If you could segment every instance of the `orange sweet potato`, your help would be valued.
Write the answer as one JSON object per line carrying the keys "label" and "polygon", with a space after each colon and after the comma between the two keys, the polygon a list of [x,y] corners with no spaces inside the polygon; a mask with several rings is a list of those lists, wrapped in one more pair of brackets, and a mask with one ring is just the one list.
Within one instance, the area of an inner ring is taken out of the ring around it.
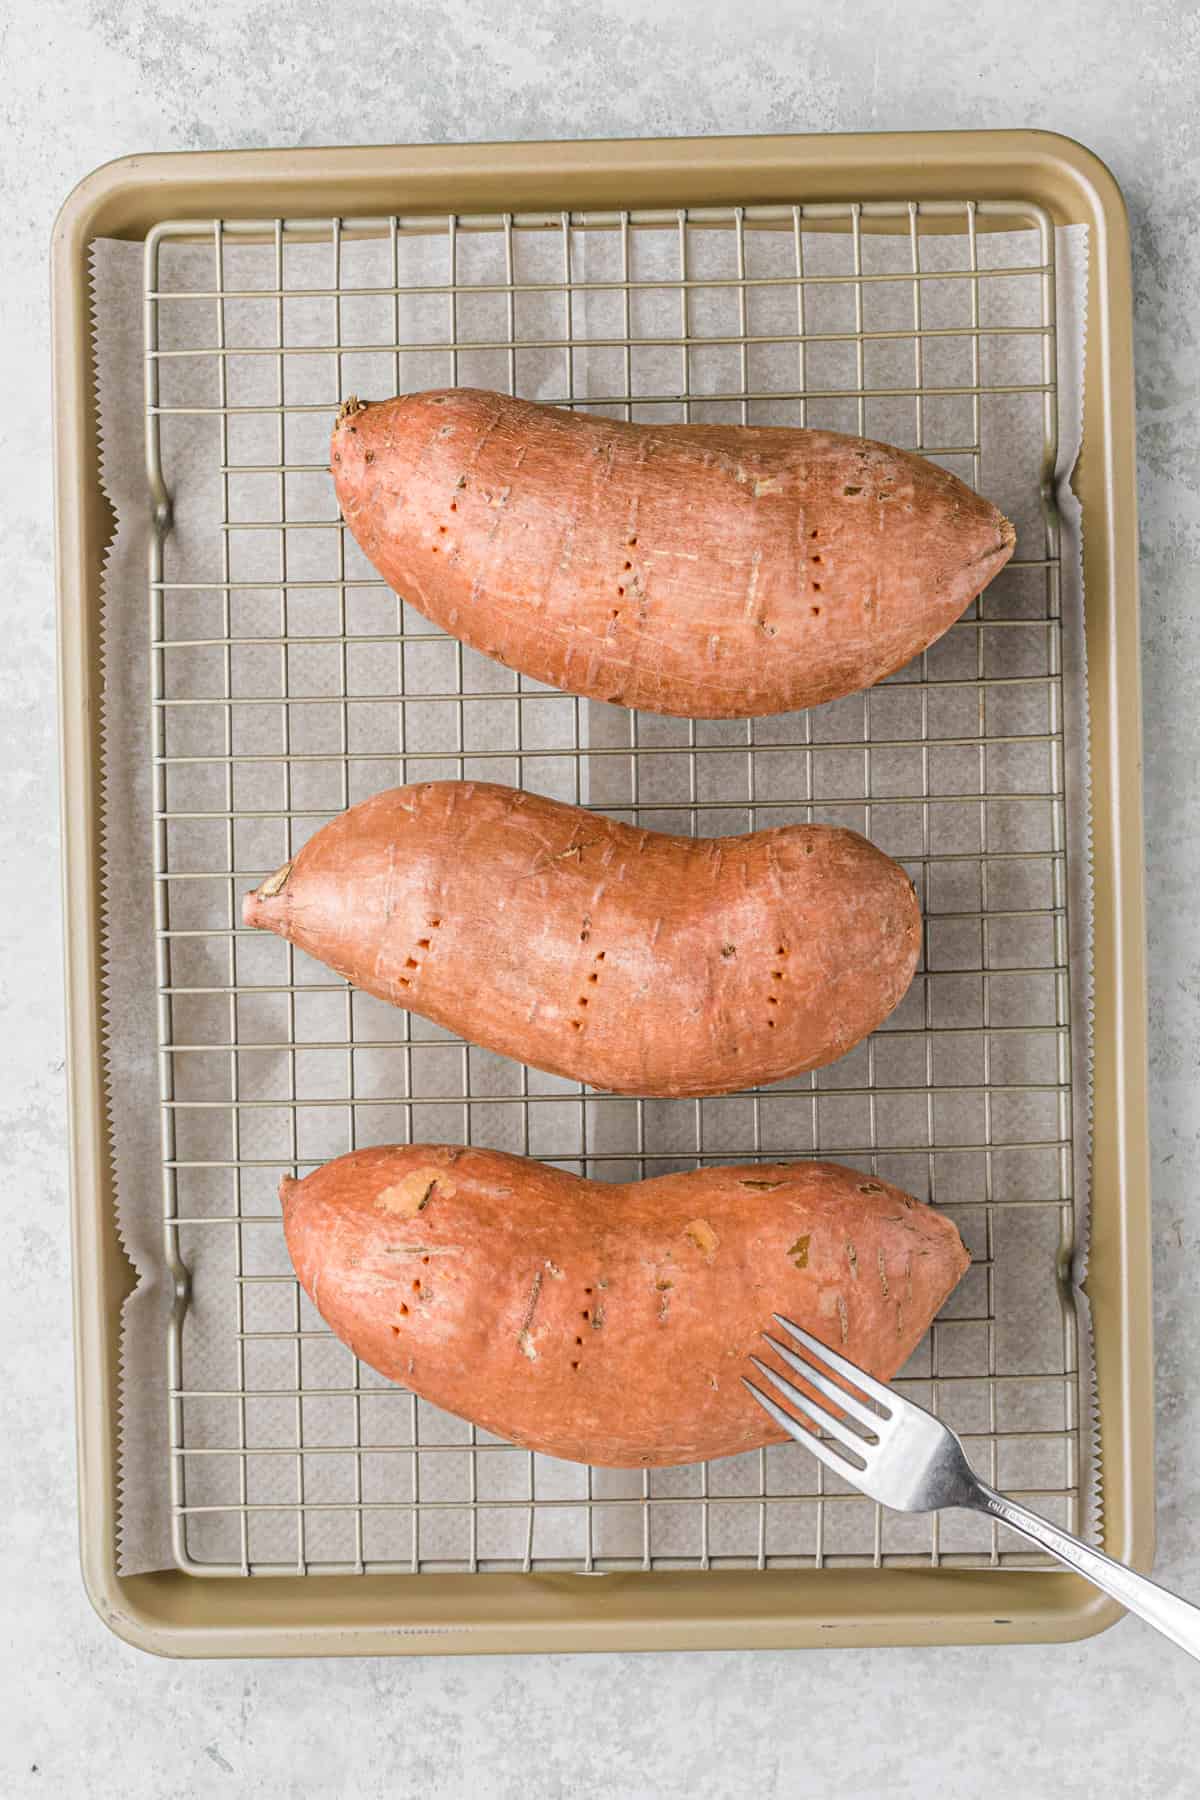
{"label": "orange sweet potato", "polygon": [[360,1150],[280,1188],[287,1244],[297,1275],[324,1320],[363,1361],[436,1404],[520,1445],[572,1460],[624,1467],[683,1463],[744,1452],[783,1437],[742,1386],[748,1356],[779,1311],[880,1378],[888,1379],[903,1365],[969,1261],[953,1223],[891,1185],[835,1164],[807,1163],[710,1168],[622,1185],[593,1183],[543,1164],[488,1150],[416,1145]]}
{"label": "orange sweet potato", "polygon": [[342,513],[363,550],[391,586],[443,629],[516,670],[573,693],[671,715],[738,718],[805,708],[868,687],[905,664],[947,629],[1010,557],[1016,534],[1007,519],[955,477],[914,454],[860,438],[790,428],[625,424],[477,390],[450,389],[343,407],[332,436],[331,465]]}
{"label": "orange sweet potato", "polygon": [[836,1059],[878,1025],[902,999],[917,964],[921,932],[917,901],[905,871],[853,831],[814,825],[791,825],[746,836],[704,840],[656,834],[544,798],[489,784],[445,782],[414,785],[379,794],[331,821],[243,904],[244,923],[273,930],[372,994],[412,1010],[487,1048],[599,1088],[659,1096],[723,1093],[780,1079]]}

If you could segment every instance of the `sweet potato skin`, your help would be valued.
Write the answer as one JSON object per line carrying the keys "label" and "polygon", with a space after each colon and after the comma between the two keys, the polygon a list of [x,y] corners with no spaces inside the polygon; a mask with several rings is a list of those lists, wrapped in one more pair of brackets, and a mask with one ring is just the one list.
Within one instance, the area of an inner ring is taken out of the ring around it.
{"label": "sweet potato skin", "polygon": [[778,1080],[836,1059],[878,1025],[908,989],[921,947],[920,909],[905,871],[857,834],[838,828],[795,824],[746,836],[706,840],[656,834],[535,795],[490,784],[445,782],[414,785],[378,794],[332,821],[243,904],[244,923],[269,928],[333,968],[359,988],[416,1012],[486,1048],[598,1088],[656,1096],[716,1094]]}
{"label": "sweet potato skin", "polygon": [[287,1244],[298,1278],[329,1327],[367,1364],[436,1404],[522,1446],[566,1459],[622,1467],[668,1465],[733,1455],[783,1438],[741,1384],[775,1311],[791,1318],[883,1380],[902,1366],[969,1262],[953,1223],[889,1184],[834,1164],[800,1163],[706,1169],[622,1185],[595,1183],[520,1157],[484,1150],[416,1145],[355,1152],[280,1188]]}
{"label": "sweet potato skin", "polygon": [[513,668],[565,691],[665,714],[716,718],[764,715],[805,708],[870,686],[905,664],[948,628],[1012,554],[1015,531],[996,509],[948,473],[913,454],[864,439],[790,428],[626,424],[478,390],[451,389],[344,407],[332,434],[331,467],[343,516],[367,557],[396,591],[447,632]]}

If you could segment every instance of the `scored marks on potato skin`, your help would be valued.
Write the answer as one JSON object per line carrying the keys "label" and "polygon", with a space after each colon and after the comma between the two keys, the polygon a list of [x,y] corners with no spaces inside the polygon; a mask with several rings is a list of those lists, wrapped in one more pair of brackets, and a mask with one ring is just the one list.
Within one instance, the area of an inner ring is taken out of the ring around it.
{"label": "scored marks on potato skin", "polygon": [[[405,973],[395,977],[399,986],[406,989],[411,987],[422,965],[423,957],[410,953],[405,962]],[[431,951],[433,944],[432,934],[417,940],[413,951],[427,954]],[[428,919],[428,927],[431,934],[441,927],[442,921],[441,916],[433,916]]]}
{"label": "scored marks on potato skin", "polygon": [[[783,984],[786,978],[786,970],[784,965],[788,956],[788,947],[784,944],[778,944],[775,953],[775,965],[771,970],[770,977],[771,987],[766,1002],[768,1009],[777,1009],[780,1005],[780,992],[776,989]],[[768,1029],[773,1030],[777,1028],[777,1019],[773,1011],[769,1010],[766,1022]]]}
{"label": "scored marks on potato skin", "polygon": [[[593,968],[587,973],[584,985],[586,991],[577,997],[576,1005],[580,1012],[586,1012],[594,995],[589,990],[598,986],[603,965],[606,959],[606,952],[602,950],[593,955]],[[570,1023],[573,1030],[581,1031],[586,1021],[583,1017],[576,1016],[571,1019]],[[580,934],[581,941],[587,942],[590,937],[590,931],[586,927]]]}
{"label": "scored marks on potato skin", "polygon": [[[574,1340],[575,1347],[582,1350],[585,1339],[580,1333],[583,1325],[588,1325],[594,1332],[602,1327],[604,1319],[604,1305],[602,1300],[594,1309],[589,1305],[582,1307],[580,1317],[583,1324],[577,1330]],[[584,1286],[583,1297],[590,1302],[594,1294],[593,1286]],[[581,1359],[572,1359],[570,1365],[572,1372],[579,1373],[581,1366]],[[600,1287],[607,1287],[607,1281],[602,1279]]]}

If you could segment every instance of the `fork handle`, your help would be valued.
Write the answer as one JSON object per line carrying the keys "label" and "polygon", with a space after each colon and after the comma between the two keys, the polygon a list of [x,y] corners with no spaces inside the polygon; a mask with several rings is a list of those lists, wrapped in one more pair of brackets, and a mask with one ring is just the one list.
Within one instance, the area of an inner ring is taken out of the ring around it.
{"label": "fork handle", "polygon": [[996,1492],[983,1481],[977,1480],[978,1493],[968,1504],[1006,1524],[1050,1552],[1200,1661],[1200,1609],[1090,1546],[1014,1500]]}

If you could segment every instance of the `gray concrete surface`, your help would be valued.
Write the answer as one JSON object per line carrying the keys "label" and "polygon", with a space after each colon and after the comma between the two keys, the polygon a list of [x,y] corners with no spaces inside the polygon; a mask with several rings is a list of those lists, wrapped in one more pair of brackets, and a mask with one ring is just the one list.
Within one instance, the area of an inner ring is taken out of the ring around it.
{"label": "gray concrete surface", "polygon": [[1161,1576],[1200,1599],[1200,1339],[1194,1258],[1200,1255],[1200,939],[1196,805],[1200,763],[1200,446],[1199,9],[1169,0],[1039,1],[860,0],[852,7],[745,0],[489,1],[298,0],[285,8],[226,0],[12,0],[0,21],[0,206],[5,236],[0,321],[4,688],[0,1136],[6,1177],[0,1387],[0,1682],[9,1723],[0,1737],[0,1790],[8,1795],[247,1796],[790,1796],[1189,1796],[1200,1783],[1196,1668],[1132,1621],[1091,1643],[1060,1649],[177,1666],[143,1657],[112,1638],[88,1609],[76,1567],[60,966],[46,249],[55,208],[83,172],[124,151],[304,143],[1021,125],[1055,128],[1091,144],[1117,172],[1132,211],[1136,283],[1149,901]]}

